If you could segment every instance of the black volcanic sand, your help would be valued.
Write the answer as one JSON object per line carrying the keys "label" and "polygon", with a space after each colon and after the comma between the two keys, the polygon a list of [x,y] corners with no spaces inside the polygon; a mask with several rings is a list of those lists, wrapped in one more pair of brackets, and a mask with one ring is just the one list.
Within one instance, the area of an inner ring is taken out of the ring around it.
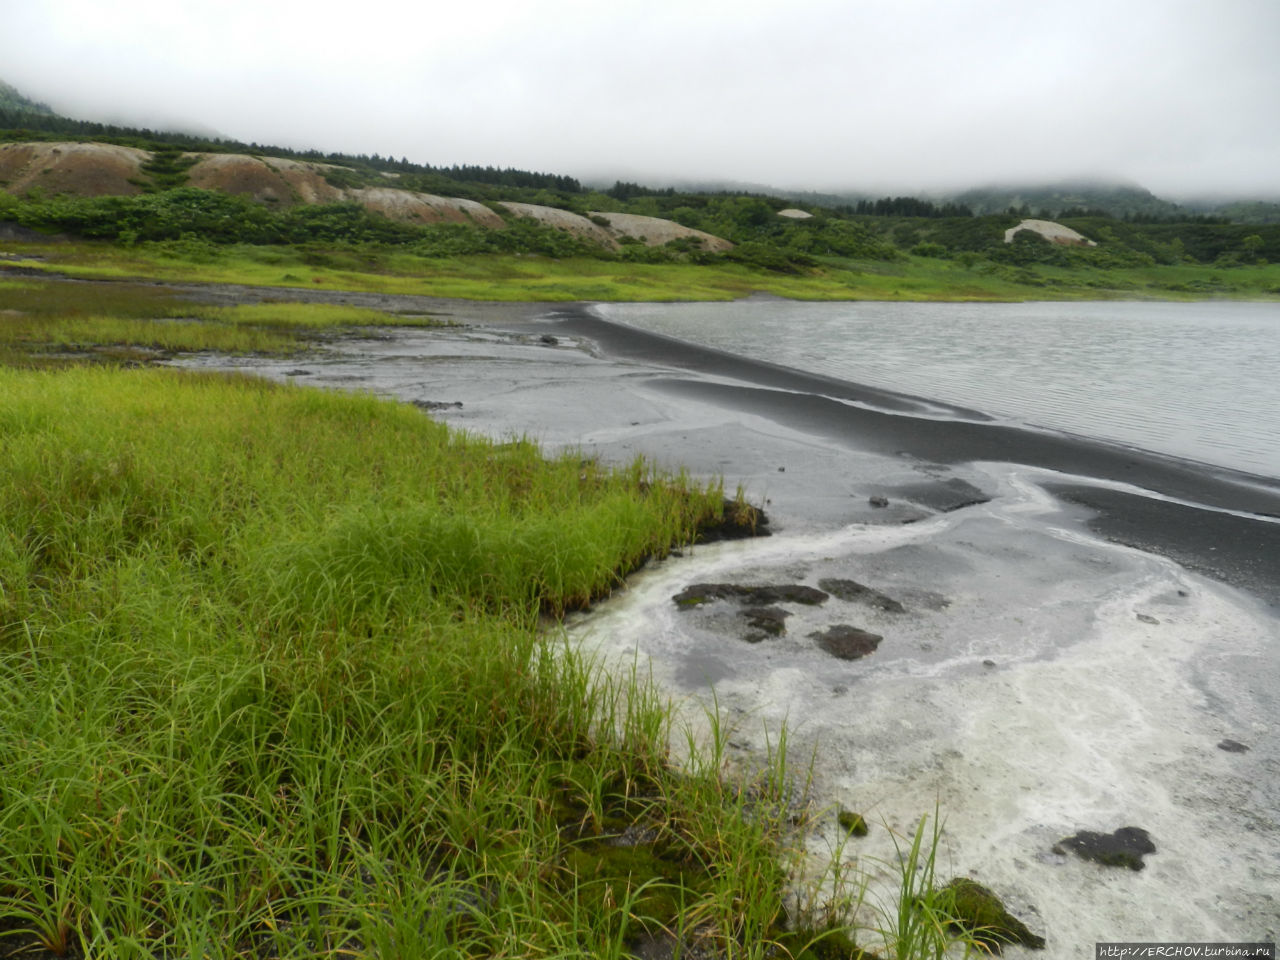
{"label": "black volcanic sand", "polygon": [[[1254,476],[1080,437],[1011,426],[970,411],[737,356],[605,321],[583,307],[560,307],[548,312],[556,331],[594,341],[605,354],[740,381],[729,383],[674,376],[653,379],[648,385],[678,397],[735,408],[848,448],[948,464],[988,461],[1022,464],[1068,474],[1049,491],[1096,513],[1091,527],[1114,541],[1165,555],[1192,569],[1255,593],[1274,606],[1280,606],[1280,480]],[[1089,478],[1126,484],[1184,503],[1088,485]],[[967,492],[956,500],[980,498]],[[960,419],[937,419],[940,412]],[[895,491],[904,497],[920,491]],[[1258,515],[1238,516],[1221,511]]]}

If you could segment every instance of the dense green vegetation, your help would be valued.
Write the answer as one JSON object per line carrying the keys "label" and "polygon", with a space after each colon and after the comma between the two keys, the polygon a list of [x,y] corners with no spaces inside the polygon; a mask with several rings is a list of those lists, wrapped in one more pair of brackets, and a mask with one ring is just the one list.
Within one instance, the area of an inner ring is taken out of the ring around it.
{"label": "dense green vegetation", "polygon": [[[1110,295],[1230,294],[1248,296],[1275,295],[1280,284],[1269,266],[1280,263],[1280,226],[1209,223],[1132,223],[1095,215],[1065,217],[1061,221],[1098,242],[1097,248],[1053,245],[1024,230],[1012,245],[1004,243],[1004,231],[1020,220],[1013,215],[900,217],[844,216],[822,211],[806,221],[777,217],[777,202],[759,198],[676,195],[634,197],[625,203],[628,212],[664,217],[735,241],[734,250],[715,255],[686,240],[657,247],[625,243],[619,251],[608,251],[572,234],[523,218],[510,218],[501,230],[453,224],[413,225],[394,222],[353,204],[273,208],[227,194],[182,187],[132,197],[22,198],[0,194],[0,220],[97,239],[198,262],[222,259],[232,244],[305,249],[320,264],[333,257],[319,250],[360,252],[368,268],[402,255],[443,262],[489,254],[593,259],[624,264],[720,266],[737,263],[752,271],[828,280],[842,271],[913,274],[930,270],[926,262],[951,261],[948,282],[965,281],[951,295],[957,298],[1075,295],[1074,289]],[[851,279],[841,285],[846,297],[890,295],[895,287],[872,283],[864,294]],[[1125,271],[1159,271],[1165,267],[1168,279],[1151,283],[1126,276]],[[569,298],[614,299],[582,291]],[[1249,277],[1230,268],[1255,268]],[[829,287],[821,296],[841,295]],[[614,207],[625,205],[601,196]]]}

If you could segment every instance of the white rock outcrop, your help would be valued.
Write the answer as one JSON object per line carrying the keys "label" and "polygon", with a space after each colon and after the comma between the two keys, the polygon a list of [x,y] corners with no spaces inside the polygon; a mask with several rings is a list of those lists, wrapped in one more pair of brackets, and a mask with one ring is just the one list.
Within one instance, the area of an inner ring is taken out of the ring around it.
{"label": "white rock outcrop", "polygon": [[1088,239],[1073,229],[1052,221],[1033,219],[1024,219],[1016,226],[1005,231],[1004,243],[1012,243],[1016,234],[1023,230],[1029,230],[1038,234],[1053,243],[1065,245],[1098,246],[1096,242]]}

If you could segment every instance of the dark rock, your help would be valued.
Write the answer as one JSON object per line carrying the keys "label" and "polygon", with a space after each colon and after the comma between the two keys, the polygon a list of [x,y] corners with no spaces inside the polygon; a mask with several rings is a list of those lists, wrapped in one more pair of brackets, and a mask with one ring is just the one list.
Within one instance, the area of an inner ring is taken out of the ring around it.
{"label": "dark rock", "polygon": [[774,606],[766,607],[750,607],[743,610],[742,615],[746,618],[749,625],[771,636],[782,636],[785,632],[785,620],[792,614],[783,608]]}
{"label": "dark rock", "polygon": [[953,913],[958,925],[978,944],[997,954],[1008,944],[1017,944],[1034,949],[1044,949],[1046,939],[1032,933],[1023,922],[1009,914],[1000,898],[988,889],[969,878],[954,878],[942,889],[954,897]]}
{"label": "dark rock", "polygon": [[305,376],[312,375],[313,372],[305,369],[298,368],[285,371],[283,375],[289,377]]}
{"label": "dark rock", "polygon": [[1125,867],[1137,871],[1144,868],[1143,856],[1157,851],[1146,830],[1136,827],[1122,827],[1110,835],[1089,831],[1082,831],[1075,835],[1063,839],[1052,850],[1061,855],[1066,847],[1084,859],[1092,860],[1106,866]]}
{"label": "dark rock", "polygon": [[433,411],[437,410],[462,408],[463,404],[459,401],[451,402],[420,400],[414,400],[410,402],[416,407],[425,411]]}
{"label": "dark rock", "polygon": [[1158,619],[1152,616],[1142,613],[1138,613],[1136,616],[1139,621],[1143,623],[1155,625],[1161,623]]}
{"label": "dark rock", "polygon": [[845,810],[840,810],[837,816],[837,822],[846,832],[855,837],[865,837],[868,833],[869,829],[864,817],[860,814]]}
{"label": "dark rock", "polygon": [[819,580],[819,588],[844,601],[865,603],[887,612],[898,613],[905,613],[906,609],[900,602],[874,589],[849,579],[825,578]]}
{"label": "dark rock", "polygon": [[984,667],[993,668],[997,666],[996,661],[989,659],[984,659],[982,662]]}
{"label": "dark rock", "polygon": [[751,505],[739,500],[726,498],[723,505],[722,519],[699,528],[696,540],[703,543],[770,536],[769,520],[763,509]]}
{"label": "dark rock", "polygon": [[889,506],[889,501],[886,497],[877,495],[869,498],[869,503],[872,508],[885,508]]}
{"label": "dark rock", "polygon": [[1244,744],[1232,739],[1224,739],[1217,744],[1218,748],[1229,753],[1242,753],[1247,752],[1250,748]]}
{"label": "dark rock", "polygon": [[765,603],[792,602],[813,606],[822,604],[830,597],[827,593],[809,586],[797,584],[781,584],[779,585],[767,585],[751,588],[747,595],[752,602]]}
{"label": "dark rock", "polygon": [[874,652],[877,648],[883,637],[849,625],[837,624],[824,631],[815,632],[810,635],[824,651],[837,658],[845,660],[855,660]]}
{"label": "dark rock", "polygon": [[671,598],[680,607],[690,607],[720,599],[736,599],[743,603],[766,606],[782,602],[791,602],[813,605],[821,604],[828,599],[828,593],[803,585],[742,585],[723,583],[697,583],[689,586]]}
{"label": "dark rock", "polygon": [[548,345],[558,345],[559,341],[556,336],[549,334],[543,334],[539,339],[541,343]]}

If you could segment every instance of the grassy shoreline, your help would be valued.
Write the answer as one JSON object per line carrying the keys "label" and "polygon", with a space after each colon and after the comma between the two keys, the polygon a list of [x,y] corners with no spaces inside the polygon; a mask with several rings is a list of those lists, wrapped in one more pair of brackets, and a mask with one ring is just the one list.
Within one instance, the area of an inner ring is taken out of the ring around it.
{"label": "grassy shoreline", "polygon": [[46,272],[80,278],[222,283],[424,295],[447,298],[514,302],[730,300],[761,292],[803,300],[990,301],[1104,299],[1215,299],[1280,300],[1280,264],[1221,266],[1186,264],[1099,268],[1032,264],[1018,267],[981,261],[968,266],[959,261],[905,255],[894,261],[860,261],[828,257],[804,273],[776,273],[736,264],[643,264],[578,257],[558,259],[533,255],[477,255],[435,259],[379,247],[302,248],[170,243],[141,244],[133,248],[102,242],[50,243],[9,241],[2,245],[12,259],[0,259],[0,269]]}
{"label": "grassy shoreline", "polygon": [[[835,910],[794,899],[803,816],[781,747],[753,771],[728,774],[723,731],[675,764],[672,708],[640,673],[610,677],[559,639],[557,617],[610,591],[633,567],[682,543],[730,508],[719,487],[656,471],[642,461],[612,469],[570,454],[549,460],[526,441],[498,443],[449,431],[410,405],[241,377],[153,368],[148,351],[221,347],[227,330],[274,329],[295,350],[317,333],[376,318],[282,303],[210,309],[134,283],[94,292],[62,281],[0,279],[0,292],[23,307],[0,354],[0,729],[0,955],[116,957],[489,956],[622,957],[653,944],[739,957],[860,955]],[[155,331],[172,329],[174,307],[191,309],[181,343],[156,347]],[[387,323],[430,320],[382,315]]]}

